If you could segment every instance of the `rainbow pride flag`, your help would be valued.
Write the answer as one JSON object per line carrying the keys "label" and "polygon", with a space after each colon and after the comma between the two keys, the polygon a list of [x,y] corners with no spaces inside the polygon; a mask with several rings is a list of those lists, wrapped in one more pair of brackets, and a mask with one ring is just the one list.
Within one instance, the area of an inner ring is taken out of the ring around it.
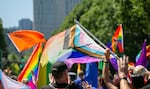
{"label": "rainbow pride flag", "polygon": [[123,31],[121,23],[117,28],[112,38],[112,51],[115,52],[117,47],[118,47],[120,53],[123,53],[124,52],[123,39]]}
{"label": "rainbow pride flag", "polygon": [[[33,84],[31,83],[30,82],[35,82],[37,78],[38,74],[38,66],[40,57],[42,50],[42,43],[38,43],[40,44],[37,44],[32,53],[28,60],[23,69],[19,75],[18,77],[18,81],[22,81],[24,79],[28,79],[29,81],[30,84]],[[35,79],[35,80],[32,79],[34,75]],[[33,71],[33,75],[32,73]]]}
{"label": "rainbow pride flag", "polygon": [[[104,53],[105,49],[100,46],[84,32],[80,26],[76,25],[74,26],[73,26],[69,29],[55,35],[49,39],[45,45],[44,49],[42,54],[40,64],[41,62],[42,66],[46,65],[49,61],[52,64],[58,61],[66,61],[72,64],[73,63],[80,63],[94,62],[98,61],[104,57]],[[84,57],[88,58],[85,60],[81,59]],[[83,61],[79,61],[79,58],[82,60]],[[78,61],[76,61],[77,59]],[[95,59],[97,60],[94,60]],[[70,60],[72,61],[69,61]]]}

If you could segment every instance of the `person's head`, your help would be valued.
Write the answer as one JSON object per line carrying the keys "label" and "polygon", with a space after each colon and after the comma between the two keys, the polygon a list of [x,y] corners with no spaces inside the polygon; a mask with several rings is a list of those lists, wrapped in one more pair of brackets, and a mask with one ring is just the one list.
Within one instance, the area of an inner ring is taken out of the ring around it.
{"label": "person's head", "polygon": [[140,65],[139,65],[135,67],[133,71],[134,76],[135,75],[138,75],[141,76],[139,75],[143,76],[147,71],[147,70],[144,66]]}
{"label": "person's head", "polygon": [[140,88],[144,86],[144,78],[145,74],[147,71],[147,70],[144,66],[140,65],[139,65],[135,67],[133,71],[133,74],[131,75],[132,81],[133,86],[137,89],[138,88]]}
{"label": "person's head", "polygon": [[132,80],[132,84],[135,88],[136,89],[140,88],[144,86],[144,77],[142,76],[131,76]]}
{"label": "person's head", "polygon": [[68,74],[70,78],[71,81],[74,81],[76,78],[76,73],[72,72],[69,72]]}
{"label": "person's head", "polygon": [[27,85],[29,81],[27,80],[29,79],[24,79],[23,78],[22,83]]}
{"label": "person's head", "polygon": [[60,83],[58,82],[63,83],[68,83],[68,69],[67,65],[63,62],[56,62],[56,63],[52,65],[51,71],[52,75],[54,78],[56,82],[56,83]]}
{"label": "person's head", "polygon": [[84,73],[81,69],[79,73],[80,74],[78,74],[81,80],[85,79],[84,78]]}

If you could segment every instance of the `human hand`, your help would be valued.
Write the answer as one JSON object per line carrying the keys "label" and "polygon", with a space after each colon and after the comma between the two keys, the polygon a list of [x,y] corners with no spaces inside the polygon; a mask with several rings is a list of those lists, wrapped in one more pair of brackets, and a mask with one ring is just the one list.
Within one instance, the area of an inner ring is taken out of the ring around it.
{"label": "human hand", "polygon": [[104,61],[107,62],[109,61],[110,55],[110,50],[107,48],[105,51],[105,56]]}
{"label": "human hand", "polygon": [[82,84],[83,89],[92,89],[92,87],[87,81],[83,81]]}
{"label": "human hand", "polygon": [[122,78],[127,77],[128,69],[128,56],[123,56],[123,58],[119,58],[121,59],[117,60],[118,64],[118,72],[119,78]]}

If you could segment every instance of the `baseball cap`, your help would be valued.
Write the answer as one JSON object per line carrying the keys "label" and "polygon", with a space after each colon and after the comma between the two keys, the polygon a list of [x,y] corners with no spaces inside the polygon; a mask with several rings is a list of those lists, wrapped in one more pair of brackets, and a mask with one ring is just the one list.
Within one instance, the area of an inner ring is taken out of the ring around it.
{"label": "baseball cap", "polygon": [[64,62],[61,61],[59,61],[53,64],[51,70],[53,76],[55,72],[56,74],[64,71],[69,68],[67,66]]}

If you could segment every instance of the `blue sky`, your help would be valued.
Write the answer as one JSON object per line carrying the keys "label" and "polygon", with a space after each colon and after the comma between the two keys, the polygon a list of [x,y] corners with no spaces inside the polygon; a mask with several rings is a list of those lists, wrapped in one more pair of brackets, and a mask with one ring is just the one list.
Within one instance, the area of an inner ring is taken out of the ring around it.
{"label": "blue sky", "polygon": [[3,26],[4,28],[8,27],[7,28],[11,27],[18,26],[18,21],[23,18],[28,18],[32,20],[33,22],[33,0],[0,0],[0,18],[1,18],[3,22]]}

